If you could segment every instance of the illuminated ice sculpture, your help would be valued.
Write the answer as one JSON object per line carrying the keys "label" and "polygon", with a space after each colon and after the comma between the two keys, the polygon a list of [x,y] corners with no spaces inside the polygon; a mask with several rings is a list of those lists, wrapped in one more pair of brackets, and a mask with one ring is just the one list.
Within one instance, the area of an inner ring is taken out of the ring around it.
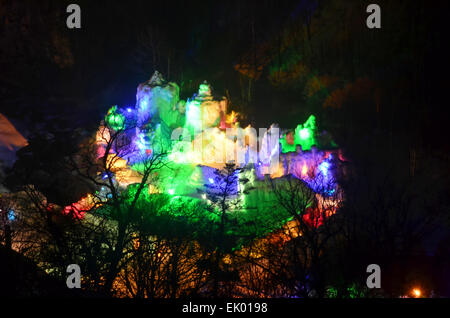
{"label": "illuminated ice sculpture", "polygon": [[186,196],[203,200],[201,193],[205,190],[205,185],[211,182],[214,169],[222,169],[227,161],[233,161],[239,167],[246,167],[246,177],[257,190],[251,192],[244,201],[248,203],[247,208],[259,208],[266,204],[268,200],[274,200],[267,194],[256,193],[260,191],[271,192],[267,187],[267,178],[283,180],[284,176],[291,175],[303,181],[322,199],[335,194],[338,187],[335,177],[335,171],[339,162],[338,148],[330,139],[318,132],[315,116],[311,115],[304,123],[291,130],[280,130],[276,124],[267,129],[257,130],[250,126],[241,129],[238,119],[240,114],[228,110],[228,100],[224,97],[213,97],[211,86],[206,81],[201,84],[197,93],[186,101],[180,99],[180,89],[176,83],[165,81],[160,72],[155,72],[149,80],[139,85],[137,90],[135,107],[127,107],[121,108],[114,106],[109,110],[97,134],[98,152],[99,156],[104,155],[105,139],[118,131],[125,135],[126,151],[114,153],[121,158],[117,170],[118,174],[116,179],[119,185],[125,187],[133,183],[139,182],[140,163],[150,157],[164,151],[168,153],[167,160],[169,168],[163,168],[158,172],[160,177],[158,185],[149,185],[149,193],[161,192],[173,196]]}

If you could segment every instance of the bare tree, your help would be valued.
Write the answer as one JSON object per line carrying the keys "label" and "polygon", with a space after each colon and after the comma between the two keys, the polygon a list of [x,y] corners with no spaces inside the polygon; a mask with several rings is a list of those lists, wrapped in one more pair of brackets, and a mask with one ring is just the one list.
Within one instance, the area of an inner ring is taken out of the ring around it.
{"label": "bare tree", "polygon": [[265,261],[257,263],[271,278],[276,283],[272,286],[278,286],[272,293],[281,293],[285,296],[293,296],[308,297],[312,295],[311,291],[315,292],[318,297],[323,296],[325,287],[323,280],[322,261],[323,255],[327,248],[330,238],[337,234],[338,230],[332,225],[331,218],[338,205],[337,195],[325,197],[317,194],[303,181],[289,175],[278,179],[270,179],[272,191],[280,208],[290,216],[290,220],[282,229],[263,241],[261,252],[266,257]]}
{"label": "bare tree", "polygon": [[214,171],[213,183],[205,184],[206,190],[205,194],[209,204],[208,210],[211,214],[212,221],[204,223],[204,227],[201,231],[205,234],[203,240],[204,253],[206,257],[205,261],[209,270],[209,274],[210,280],[205,288],[214,298],[224,293],[230,293],[231,286],[225,288],[227,284],[238,279],[237,272],[223,260],[226,254],[231,252],[237,241],[238,237],[238,221],[236,217],[231,215],[243,207],[240,197],[242,193],[248,193],[251,189],[247,187],[244,191],[243,185],[247,183],[248,179],[240,177],[239,174],[245,168],[239,168],[233,163],[226,163],[223,169]]}

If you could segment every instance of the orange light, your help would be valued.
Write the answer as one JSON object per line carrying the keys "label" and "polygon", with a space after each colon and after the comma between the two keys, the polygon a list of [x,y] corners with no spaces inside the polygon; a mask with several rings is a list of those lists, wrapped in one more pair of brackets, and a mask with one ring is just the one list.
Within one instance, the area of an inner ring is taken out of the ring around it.
{"label": "orange light", "polygon": [[308,171],[308,169],[305,161],[303,164],[303,166],[301,172],[302,176],[306,176]]}
{"label": "orange light", "polygon": [[412,290],[412,294],[415,295],[413,296],[417,298],[421,296],[421,290],[417,288],[415,288]]}
{"label": "orange light", "polygon": [[226,117],[226,123],[229,124],[234,124],[236,122],[238,113],[235,113],[233,110],[230,115],[229,113]]}

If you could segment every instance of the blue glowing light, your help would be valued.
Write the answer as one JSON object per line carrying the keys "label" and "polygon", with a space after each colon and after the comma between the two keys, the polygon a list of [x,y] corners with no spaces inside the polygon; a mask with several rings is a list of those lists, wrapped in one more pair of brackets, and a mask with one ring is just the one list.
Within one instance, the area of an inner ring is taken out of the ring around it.
{"label": "blue glowing light", "polygon": [[328,161],[323,161],[321,164],[320,162],[319,169],[324,177],[326,177],[328,173],[328,168],[329,170],[330,165]]}
{"label": "blue glowing light", "polygon": [[16,216],[15,218],[15,212],[12,208],[10,211],[9,209],[8,216],[8,220],[12,221],[15,220]]}
{"label": "blue glowing light", "polygon": [[[317,173],[312,177],[302,178],[314,191],[321,194],[325,196],[330,196],[336,193],[336,189],[337,185],[332,170],[331,171],[332,166],[331,155],[330,155],[322,161],[317,167]],[[303,167],[306,169],[306,166]]]}
{"label": "blue glowing light", "polygon": [[[216,169],[208,166],[202,166],[202,173],[205,187],[208,189],[208,192],[217,194],[224,188],[226,181],[224,175],[218,175],[215,173]],[[232,195],[238,194],[239,178],[239,170],[236,170],[231,178],[227,180],[232,182],[228,186],[229,193]]]}
{"label": "blue glowing light", "polygon": [[127,112],[131,113],[130,112],[132,111],[131,108],[127,108]]}
{"label": "blue glowing light", "polygon": [[148,148],[147,143],[145,139],[145,135],[142,133],[139,134],[139,139],[137,140],[137,144],[139,148],[141,151],[145,151]]}

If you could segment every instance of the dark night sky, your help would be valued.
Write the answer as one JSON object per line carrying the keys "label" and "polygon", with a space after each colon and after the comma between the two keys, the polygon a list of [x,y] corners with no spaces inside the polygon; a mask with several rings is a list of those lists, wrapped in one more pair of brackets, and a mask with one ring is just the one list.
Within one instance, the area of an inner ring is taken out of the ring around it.
{"label": "dark night sky", "polygon": [[[76,125],[96,124],[110,105],[134,105],[137,85],[148,79],[155,68],[180,85],[183,99],[191,96],[202,80],[208,80],[220,95],[230,94],[233,107],[247,116],[246,120],[260,126],[267,126],[274,121],[273,112],[277,113],[277,120],[282,126],[290,127],[305,119],[309,113],[315,113],[326,123],[322,101],[305,98],[305,88],[311,76],[329,76],[338,78],[337,84],[328,88],[328,94],[360,78],[369,78],[384,93],[382,123],[392,121],[406,124],[406,131],[422,125],[423,129],[414,133],[442,144],[446,138],[446,99],[448,83],[448,52],[443,45],[445,41],[447,2],[379,1],[382,11],[382,30],[368,30],[365,25],[365,8],[371,1],[266,1],[206,1],[114,1],[79,1],[82,11],[82,30],[68,30],[65,25],[67,1],[20,2],[6,1],[1,5],[2,19],[1,67],[3,75],[1,80],[2,112],[27,126],[42,119],[45,114],[51,114]],[[301,58],[306,74],[284,85],[272,86],[270,78],[273,69],[282,69],[290,61],[286,50],[279,55],[280,42],[294,34],[300,34],[299,39],[289,44],[288,48]],[[271,62],[263,65],[262,75],[251,83],[251,101],[244,98],[250,80],[236,71],[235,66],[248,56],[256,57],[256,65],[266,58]],[[374,115],[365,109],[363,115],[370,120]],[[150,41],[148,29],[154,37]]]}

